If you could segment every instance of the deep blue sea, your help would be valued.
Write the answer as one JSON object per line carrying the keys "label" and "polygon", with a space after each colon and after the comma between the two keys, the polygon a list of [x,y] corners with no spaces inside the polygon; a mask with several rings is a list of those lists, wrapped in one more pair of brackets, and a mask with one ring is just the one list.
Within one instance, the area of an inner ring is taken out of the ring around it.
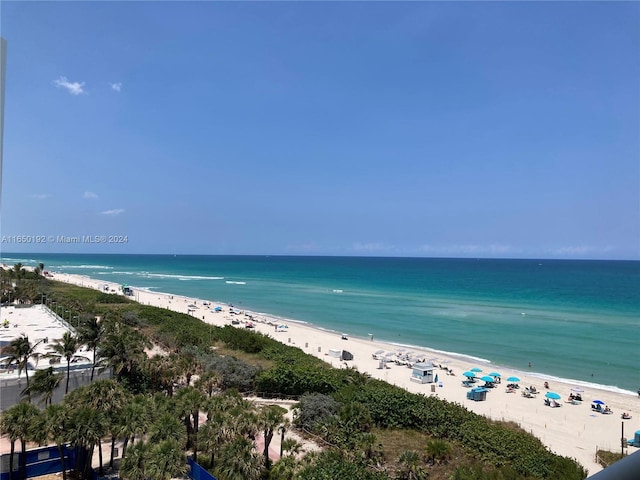
{"label": "deep blue sea", "polygon": [[635,392],[640,386],[640,261],[602,261],[324,257],[250,256],[14,254],[3,254],[2,262],[12,265],[19,261],[29,266],[43,261],[47,270],[77,274],[147,289],[227,303],[246,309],[310,323],[319,327],[363,337],[373,334],[377,340],[424,347],[472,357],[498,365],[555,377]]}

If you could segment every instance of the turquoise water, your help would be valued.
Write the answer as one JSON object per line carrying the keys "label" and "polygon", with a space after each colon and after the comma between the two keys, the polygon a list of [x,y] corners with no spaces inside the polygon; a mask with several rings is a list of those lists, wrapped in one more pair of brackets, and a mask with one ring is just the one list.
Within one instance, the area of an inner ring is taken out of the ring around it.
{"label": "turquoise water", "polygon": [[43,262],[49,270],[78,274],[148,289],[229,303],[242,308],[307,322],[320,327],[363,337],[373,333],[376,339],[461,354],[515,369],[532,371],[549,378],[557,377],[635,392],[640,386],[640,261],[590,261],[328,257],[210,256],[19,254],[5,254],[2,260],[6,264]]}

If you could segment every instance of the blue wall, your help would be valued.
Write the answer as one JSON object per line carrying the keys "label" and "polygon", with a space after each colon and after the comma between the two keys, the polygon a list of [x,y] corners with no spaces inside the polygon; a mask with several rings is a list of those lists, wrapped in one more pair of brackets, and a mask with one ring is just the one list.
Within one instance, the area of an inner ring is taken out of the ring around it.
{"label": "blue wall", "polygon": [[205,469],[199,465],[195,462],[194,462],[192,458],[188,458],[188,462],[190,469],[188,473],[190,478],[193,480],[218,480],[213,476]]}
{"label": "blue wall", "polygon": [[[55,446],[29,450],[26,452],[27,470],[27,478],[48,474],[61,472],[61,463],[58,448]],[[0,480],[9,480],[10,476],[9,468],[10,454],[7,453],[0,456]],[[75,468],[76,460],[75,450],[65,447],[63,449],[67,470]],[[20,478],[20,466],[21,452],[17,451],[14,454],[14,479]]]}

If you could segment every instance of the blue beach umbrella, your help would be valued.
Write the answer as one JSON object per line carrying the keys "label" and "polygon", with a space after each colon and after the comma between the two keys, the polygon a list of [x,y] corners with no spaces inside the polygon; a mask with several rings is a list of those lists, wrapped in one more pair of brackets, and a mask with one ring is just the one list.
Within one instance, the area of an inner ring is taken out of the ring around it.
{"label": "blue beach umbrella", "polygon": [[482,369],[478,368],[479,367],[475,367],[470,370],[473,372],[482,372]]}
{"label": "blue beach umbrella", "polygon": [[489,376],[485,376],[481,377],[481,380],[485,382],[493,382],[495,381],[493,377]]}
{"label": "blue beach umbrella", "polygon": [[520,381],[521,380],[517,377],[513,376],[509,377],[507,379],[508,382],[512,382],[516,383]]}
{"label": "blue beach umbrella", "polygon": [[463,374],[462,375],[469,378],[473,378],[475,377],[475,373],[470,371],[466,371],[468,372],[463,372]]}
{"label": "blue beach umbrella", "polygon": [[545,394],[545,397],[551,399],[557,400],[561,398],[561,397],[558,393],[552,392],[550,391]]}
{"label": "blue beach umbrella", "polygon": [[591,403],[596,404],[603,405],[606,403],[600,400],[593,400],[593,402]]}
{"label": "blue beach umbrella", "polygon": [[490,377],[501,377],[501,374],[496,372],[492,372],[488,374]]}

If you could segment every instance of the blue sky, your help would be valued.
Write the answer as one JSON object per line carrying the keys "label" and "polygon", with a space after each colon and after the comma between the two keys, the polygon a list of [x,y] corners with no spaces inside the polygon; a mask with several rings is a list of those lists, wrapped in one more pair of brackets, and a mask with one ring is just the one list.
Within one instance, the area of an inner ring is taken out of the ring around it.
{"label": "blue sky", "polygon": [[[534,3],[388,2],[179,2],[1,2],[1,30],[8,43],[2,202],[2,250],[30,252],[261,254],[640,259],[640,5],[636,2],[538,2]],[[53,237],[126,235],[126,244],[62,244]],[[15,244],[15,235],[46,237],[46,243]]]}

